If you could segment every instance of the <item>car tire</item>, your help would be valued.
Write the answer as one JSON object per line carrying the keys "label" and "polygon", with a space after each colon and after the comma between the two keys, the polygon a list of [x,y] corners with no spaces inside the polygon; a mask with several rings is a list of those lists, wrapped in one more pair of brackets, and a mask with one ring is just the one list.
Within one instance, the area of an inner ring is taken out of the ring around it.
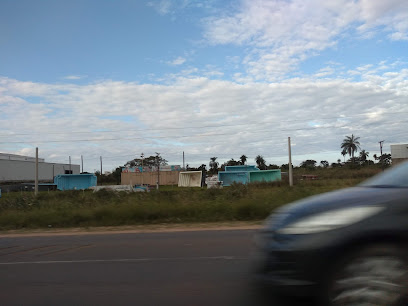
{"label": "car tire", "polygon": [[395,246],[382,245],[366,247],[342,259],[333,273],[328,288],[328,305],[334,306],[343,305],[407,305],[406,297],[408,292],[408,263],[406,255],[401,249]]}

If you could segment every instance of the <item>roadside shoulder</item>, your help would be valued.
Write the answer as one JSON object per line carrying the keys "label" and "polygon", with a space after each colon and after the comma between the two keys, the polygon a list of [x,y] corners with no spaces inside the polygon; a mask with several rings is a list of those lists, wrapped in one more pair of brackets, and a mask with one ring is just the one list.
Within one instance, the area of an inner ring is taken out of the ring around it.
{"label": "roadside shoulder", "polygon": [[24,229],[0,231],[0,238],[12,237],[57,236],[88,235],[108,234],[139,233],[169,232],[192,231],[219,230],[255,230],[260,228],[262,224],[262,221],[235,221],[233,222],[213,222],[203,223],[157,224],[137,225],[106,227],[67,228],[34,229]]}

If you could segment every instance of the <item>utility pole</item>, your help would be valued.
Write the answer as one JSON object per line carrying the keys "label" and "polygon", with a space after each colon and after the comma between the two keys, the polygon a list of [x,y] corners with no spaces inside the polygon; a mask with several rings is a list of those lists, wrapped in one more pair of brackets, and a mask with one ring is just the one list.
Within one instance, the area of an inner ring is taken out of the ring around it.
{"label": "utility pole", "polygon": [[35,195],[39,194],[38,193],[38,184],[39,176],[38,171],[39,173],[38,155],[38,147],[36,147],[36,152],[35,169]]}
{"label": "utility pole", "polygon": [[100,175],[102,175],[102,156],[100,156]]}
{"label": "utility pole", "polygon": [[156,152],[155,151],[156,155],[157,171],[157,190],[159,189],[160,179],[160,162],[159,158],[160,153]]}
{"label": "utility pole", "polygon": [[382,149],[384,141],[384,140],[380,141],[379,140],[380,148],[380,152],[381,156],[380,154],[381,157],[383,153],[382,154]]}
{"label": "utility pole", "polygon": [[183,171],[185,171],[185,159],[184,150],[183,153]]}
{"label": "utility pole", "polygon": [[380,155],[381,153],[380,157],[380,161],[382,165],[381,165],[383,172],[384,170],[384,168],[382,156],[383,155],[382,150],[384,140],[380,141],[379,140],[380,148]]}
{"label": "utility pole", "polygon": [[289,162],[288,166],[289,170],[289,186],[292,187],[293,185],[293,176],[292,169],[291,152],[291,141],[289,136],[288,139],[288,146]]}
{"label": "utility pole", "polygon": [[142,184],[141,184],[143,188],[144,180],[143,174],[144,176],[143,171],[143,165],[144,157],[144,153],[141,153],[141,157],[142,163],[141,162],[142,166],[142,172],[141,170],[142,179]]}

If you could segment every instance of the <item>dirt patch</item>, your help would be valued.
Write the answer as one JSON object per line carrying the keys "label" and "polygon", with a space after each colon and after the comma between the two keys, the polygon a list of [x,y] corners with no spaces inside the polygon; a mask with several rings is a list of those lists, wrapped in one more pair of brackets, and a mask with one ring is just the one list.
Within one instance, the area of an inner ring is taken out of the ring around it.
{"label": "dirt patch", "polygon": [[27,229],[12,230],[4,231],[0,231],[0,237],[45,236],[56,236],[98,234],[131,233],[169,232],[190,231],[217,230],[234,230],[259,229],[263,222],[261,221],[237,221],[235,222],[200,223],[182,224],[162,224],[140,225],[109,227],[70,228]]}

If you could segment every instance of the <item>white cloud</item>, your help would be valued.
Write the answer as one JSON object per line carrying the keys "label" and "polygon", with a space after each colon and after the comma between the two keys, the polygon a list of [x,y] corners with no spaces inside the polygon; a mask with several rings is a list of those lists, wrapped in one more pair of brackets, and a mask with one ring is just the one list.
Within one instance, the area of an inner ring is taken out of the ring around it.
{"label": "white cloud", "polygon": [[316,77],[324,77],[328,76],[333,75],[335,71],[334,68],[330,67],[325,67],[321,69],[320,69],[318,73],[315,74]]}
{"label": "white cloud", "polygon": [[210,45],[229,44],[248,47],[247,58],[242,62],[246,65],[248,74],[258,80],[276,81],[286,76],[288,72],[294,71],[302,61],[328,48],[336,46],[339,40],[350,31],[358,30],[362,36],[367,37],[381,31],[388,33],[391,40],[406,40],[408,36],[408,2],[404,0],[385,1],[381,0],[362,0],[358,1],[338,0],[331,1],[309,0],[273,1],[251,0],[243,0],[238,8],[227,13],[222,13],[218,16],[203,19],[204,36]]}
{"label": "white cloud", "polygon": [[186,61],[187,60],[183,57],[177,57],[177,58],[171,61],[167,62],[170,65],[176,66],[184,64]]}
{"label": "white cloud", "polygon": [[87,76],[75,75],[67,75],[69,76],[65,76],[64,79],[69,80],[77,80],[85,78]]}
{"label": "white cloud", "polygon": [[[375,65],[358,70],[362,81],[354,82],[332,77],[328,79],[300,78],[270,83],[262,82],[252,83],[245,80],[241,83],[198,77],[176,77],[164,84],[141,84],[129,82],[107,80],[83,85],[24,82],[7,78],[0,78],[0,130],[0,140],[3,150],[10,152],[32,152],[33,147],[40,146],[41,156],[49,160],[65,162],[69,155],[79,163],[79,155],[84,155],[88,172],[98,168],[99,156],[104,156],[107,170],[123,164],[128,160],[142,152],[149,155],[159,152],[173,164],[180,164],[183,150],[190,165],[205,163],[213,156],[218,156],[221,162],[245,154],[249,156],[251,164],[255,155],[262,154],[269,163],[282,163],[286,162],[287,137],[291,136],[296,145],[293,151],[295,162],[306,155],[315,159],[334,161],[341,157],[339,145],[344,136],[353,133],[360,136],[363,148],[372,153],[376,153],[378,138],[385,139],[387,143],[407,142],[404,132],[408,127],[405,117],[408,112],[408,69],[379,71]],[[331,73],[328,68],[320,73]],[[25,142],[25,145],[9,142]]]}
{"label": "white cloud", "polygon": [[171,12],[172,2],[169,0],[162,0],[160,1],[154,1],[148,2],[148,4],[147,5],[152,7],[161,15],[165,15]]}
{"label": "white cloud", "polygon": [[194,8],[204,9],[205,8],[209,9],[212,8],[213,1],[207,0],[203,2],[191,0],[156,0],[152,1],[148,1],[147,5],[155,9],[158,14],[163,16],[166,15],[173,15],[173,16],[184,9],[193,7]]}

